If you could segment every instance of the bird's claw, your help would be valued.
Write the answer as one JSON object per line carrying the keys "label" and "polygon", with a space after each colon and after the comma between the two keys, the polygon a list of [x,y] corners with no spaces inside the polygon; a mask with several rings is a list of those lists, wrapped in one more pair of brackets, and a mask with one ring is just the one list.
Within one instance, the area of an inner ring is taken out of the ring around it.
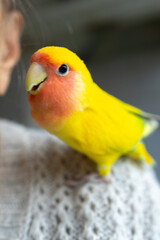
{"label": "bird's claw", "polygon": [[71,179],[69,179],[66,181],[66,185],[72,187],[77,187],[89,182],[94,183],[110,183],[112,182],[110,178],[106,177],[101,177],[98,173],[96,174],[91,174],[84,176],[78,176]]}

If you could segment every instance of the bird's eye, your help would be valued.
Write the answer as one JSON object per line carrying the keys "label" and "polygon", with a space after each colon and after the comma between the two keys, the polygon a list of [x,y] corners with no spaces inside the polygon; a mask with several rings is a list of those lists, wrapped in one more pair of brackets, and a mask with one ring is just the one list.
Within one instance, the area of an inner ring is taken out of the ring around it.
{"label": "bird's eye", "polygon": [[58,69],[57,71],[58,75],[63,76],[67,75],[69,71],[69,69],[68,65],[64,64],[62,64]]}

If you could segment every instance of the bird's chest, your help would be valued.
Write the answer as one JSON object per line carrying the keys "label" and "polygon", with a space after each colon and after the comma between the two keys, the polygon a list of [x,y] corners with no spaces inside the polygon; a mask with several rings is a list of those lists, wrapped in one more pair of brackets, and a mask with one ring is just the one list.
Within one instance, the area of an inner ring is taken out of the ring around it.
{"label": "bird's chest", "polygon": [[75,114],[72,117],[65,121],[65,122],[61,129],[56,133],[55,133],[59,138],[65,142],[70,146],[75,149],[87,155],[94,154],[102,154],[107,151],[106,145],[107,147],[107,143],[104,136],[107,136],[104,132],[106,128],[106,124],[105,124],[97,119],[90,118],[89,116],[85,116],[85,112],[79,112]]}

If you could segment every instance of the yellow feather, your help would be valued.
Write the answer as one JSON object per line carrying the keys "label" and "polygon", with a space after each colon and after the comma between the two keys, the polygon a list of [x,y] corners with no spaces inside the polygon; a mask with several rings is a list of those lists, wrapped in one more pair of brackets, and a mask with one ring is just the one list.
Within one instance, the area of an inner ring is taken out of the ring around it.
{"label": "yellow feather", "polygon": [[[77,91],[78,93],[77,98],[79,99],[80,107],[73,112],[69,117],[64,120],[57,130],[53,124],[45,126],[46,130],[56,135],[69,145],[78,151],[87,155],[92,160],[97,163],[99,172],[101,176],[108,174],[114,162],[122,155],[127,154],[139,160],[145,161],[151,165],[153,164],[153,159],[147,152],[141,140],[155,130],[156,126],[155,121],[151,121],[152,116],[148,115],[140,110],[121,101],[105,92],[94,83],[88,70],[83,62],[78,56],[67,49],[58,47],[48,47],[39,50],[39,52],[43,52],[49,55],[51,60],[60,64],[64,63],[71,65],[74,71],[78,73],[75,80],[77,83]],[[79,87],[83,85],[83,88]]]}

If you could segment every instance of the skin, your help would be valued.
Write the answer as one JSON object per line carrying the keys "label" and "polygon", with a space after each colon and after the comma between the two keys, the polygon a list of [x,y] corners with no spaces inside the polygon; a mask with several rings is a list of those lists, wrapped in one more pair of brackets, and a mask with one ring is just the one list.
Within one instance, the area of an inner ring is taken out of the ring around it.
{"label": "skin", "polygon": [[17,63],[20,57],[20,39],[22,28],[23,22],[23,18],[20,12],[19,12],[15,10],[9,12],[3,8],[2,1],[4,0],[0,0],[0,94],[1,96],[5,94],[8,88],[10,81],[12,71],[14,67]]}

